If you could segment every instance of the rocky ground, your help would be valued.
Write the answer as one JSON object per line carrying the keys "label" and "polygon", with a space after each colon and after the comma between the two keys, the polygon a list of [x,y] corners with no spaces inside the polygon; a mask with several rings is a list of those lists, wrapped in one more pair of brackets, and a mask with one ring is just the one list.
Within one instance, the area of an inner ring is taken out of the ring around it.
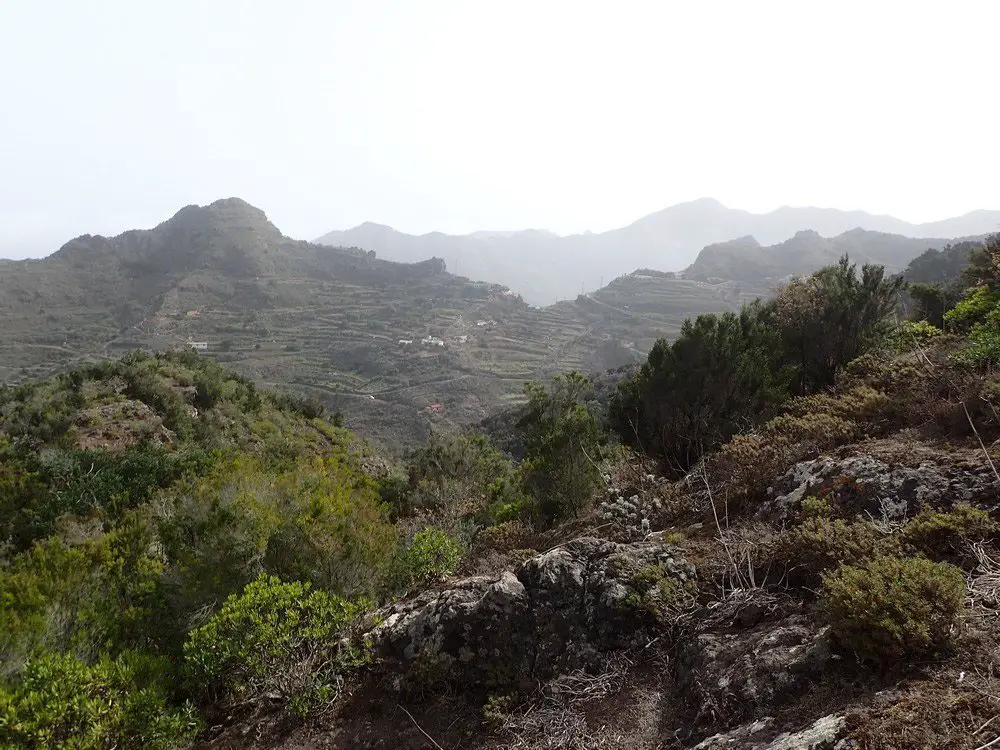
{"label": "rocky ground", "polygon": [[837,646],[809,590],[790,588],[785,577],[754,573],[755,561],[743,576],[725,575],[737,536],[779,530],[797,515],[804,499],[824,490],[837,517],[868,517],[889,536],[923,507],[951,508],[960,502],[991,510],[1000,498],[996,476],[975,445],[934,445],[899,436],[859,443],[818,454],[775,477],[766,500],[744,516],[715,520],[703,497],[678,494],[678,486],[641,471],[625,477],[608,475],[608,498],[591,517],[564,529],[565,536],[521,563],[496,572],[447,581],[378,612],[365,634],[378,653],[377,668],[366,671],[329,713],[292,729],[267,716],[238,724],[211,743],[214,748],[394,748],[490,748],[667,748],[776,750],[870,748],[986,748],[1000,732],[1000,686],[994,687],[1000,569],[986,551],[967,572],[968,594],[954,649],[942,659],[873,668]]}

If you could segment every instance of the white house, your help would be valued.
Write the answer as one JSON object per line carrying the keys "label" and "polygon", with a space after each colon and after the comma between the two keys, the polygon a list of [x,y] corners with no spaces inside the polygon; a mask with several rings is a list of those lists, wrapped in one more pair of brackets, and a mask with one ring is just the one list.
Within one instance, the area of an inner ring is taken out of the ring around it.
{"label": "white house", "polygon": [[208,342],[192,341],[188,341],[187,346],[195,350],[204,351],[208,349]]}
{"label": "white house", "polygon": [[431,336],[427,336],[421,340],[422,345],[437,346],[443,347],[445,344],[444,340],[437,337]]}
{"label": "white house", "polygon": [[401,339],[398,341],[399,345],[403,345],[405,346],[410,345],[414,342],[413,341],[412,339]]}

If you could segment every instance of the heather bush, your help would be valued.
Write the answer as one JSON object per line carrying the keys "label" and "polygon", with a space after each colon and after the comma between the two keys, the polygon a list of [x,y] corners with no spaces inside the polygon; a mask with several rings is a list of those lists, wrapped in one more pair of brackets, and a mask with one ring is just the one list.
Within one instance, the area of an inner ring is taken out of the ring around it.
{"label": "heather bush", "polygon": [[950,564],[933,562],[925,558],[885,556],[872,559],[858,566],[844,565],[823,576],[822,605],[834,639],[844,650],[855,653],[862,661],[886,664],[910,657],[925,657],[940,653],[950,642],[965,597],[965,581],[960,570]]}
{"label": "heather bush", "polygon": [[917,551],[932,559],[949,561],[962,565],[974,565],[977,560],[970,547],[971,543],[994,539],[1000,529],[1000,525],[987,512],[965,504],[960,504],[947,511],[939,511],[929,508],[924,509],[906,524],[902,531],[902,539]]}
{"label": "heather bush", "polygon": [[898,540],[879,531],[870,521],[847,522],[843,520],[812,516],[806,518],[799,524],[780,531],[764,542],[761,564],[766,564],[771,579],[780,579],[793,586],[813,587],[820,582],[823,574],[841,564],[858,565],[880,555],[891,554],[899,550]]}
{"label": "heather bush", "polygon": [[406,590],[418,585],[425,584],[453,573],[464,555],[464,547],[458,540],[443,529],[431,527],[427,527],[416,534],[408,545],[397,553],[391,565],[389,573],[389,587],[394,590]]}

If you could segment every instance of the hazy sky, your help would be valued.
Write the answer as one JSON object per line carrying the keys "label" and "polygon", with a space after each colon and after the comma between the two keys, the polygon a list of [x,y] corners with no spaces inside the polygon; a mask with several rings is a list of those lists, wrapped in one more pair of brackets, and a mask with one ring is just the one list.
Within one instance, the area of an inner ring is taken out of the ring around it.
{"label": "hazy sky", "polygon": [[762,212],[785,204],[859,208],[915,221],[933,220],[979,208],[1000,208],[996,30],[1000,24],[1000,3],[949,1],[782,2],[469,0],[231,0],[0,0],[0,257],[49,253],[74,235],[152,226],[186,205],[236,195],[262,208],[286,234],[305,239],[372,219],[411,232],[544,227],[561,233],[610,229],[676,202],[711,195],[731,206]]}

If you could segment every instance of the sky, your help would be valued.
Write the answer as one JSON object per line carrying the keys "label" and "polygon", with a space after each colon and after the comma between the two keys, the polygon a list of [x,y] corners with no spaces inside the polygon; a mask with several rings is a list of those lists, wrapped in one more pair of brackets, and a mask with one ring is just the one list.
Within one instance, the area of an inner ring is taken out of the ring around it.
{"label": "sky", "polygon": [[372,220],[410,233],[542,228],[562,233],[608,230],[678,202],[711,195],[732,207],[764,212],[786,204],[861,209],[919,222],[1000,206],[996,35],[1000,6],[995,0],[820,2],[624,0],[173,0],[153,3],[131,0],[0,0],[0,257],[42,256],[82,233],[110,235],[153,226],[187,205],[236,195],[261,208],[287,234],[303,240]]}

